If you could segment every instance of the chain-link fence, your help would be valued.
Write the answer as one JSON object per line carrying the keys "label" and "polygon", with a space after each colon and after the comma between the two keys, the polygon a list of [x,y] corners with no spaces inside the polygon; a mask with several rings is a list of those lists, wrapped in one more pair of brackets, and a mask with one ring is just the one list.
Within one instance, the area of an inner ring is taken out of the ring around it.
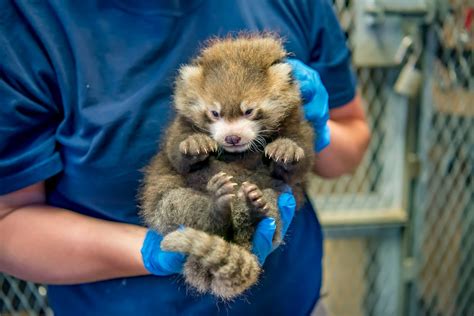
{"label": "chain-link fence", "polygon": [[19,280],[7,275],[1,274],[0,272],[0,315],[14,315],[18,314],[23,315],[50,315],[54,314],[48,306],[46,297],[47,291],[46,286],[36,285],[32,283]]}
{"label": "chain-link fence", "polygon": [[[373,135],[367,154],[354,175],[331,181],[312,178],[308,190],[326,230],[323,299],[331,315],[474,315],[474,237],[473,174],[474,156],[473,21],[473,4],[467,1],[439,1],[446,7],[448,14],[437,15],[426,32],[425,57],[422,61],[424,80],[420,98],[412,101],[395,93],[393,88],[401,66],[379,67],[356,66],[360,87]],[[46,301],[47,289],[0,274],[0,314],[51,314]],[[354,47],[355,0],[334,0],[342,26],[347,32],[350,46]],[[407,175],[407,169],[419,171],[413,180]],[[408,150],[407,141],[414,144]]]}
{"label": "chain-link fence", "polygon": [[[393,87],[398,75],[398,67],[368,67],[357,65],[356,69],[360,91],[363,98],[369,125],[372,131],[372,139],[364,159],[353,175],[341,177],[335,180],[322,180],[315,177],[311,179],[308,191],[311,199],[317,207],[319,216],[326,230],[324,270],[323,301],[326,305],[330,315],[396,315],[399,310],[401,279],[401,225],[406,219],[406,213],[403,209],[403,181],[407,100],[394,93]],[[346,31],[351,49],[355,46],[354,28],[356,24],[356,1],[336,0],[335,5],[342,26]]]}
{"label": "chain-link fence", "polygon": [[[327,293],[325,300],[332,315],[474,315],[474,186],[473,181],[474,149],[474,1],[445,1],[431,2],[438,6],[429,25],[419,29],[425,48],[420,62],[423,72],[422,94],[412,100],[395,96],[393,87],[402,66],[369,67],[359,66],[357,70],[361,91],[366,103],[369,123],[373,132],[373,138],[366,156],[354,175],[329,182],[313,179],[310,188],[312,198],[318,206],[320,216],[326,228],[324,289]],[[355,14],[355,1],[335,1],[342,25],[348,29],[349,39],[354,40],[354,19],[361,17]],[[414,19],[405,15],[404,20]],[[377,1],[364,1],[373,4]]]}
{"label": "chain-link fence", "polygon": [[419,149],[422,168],[416,194],[416,214],[415,257],[418,263],[418,273],[416,277],[413,308],[420,315],[474,315],[474,169],[474,20],[474,1],[449,1],[450,6],[446,15],[438,17],[428,34],[425,74],[427,80],[424,90],[421,108],[423,117],[420,122]]}

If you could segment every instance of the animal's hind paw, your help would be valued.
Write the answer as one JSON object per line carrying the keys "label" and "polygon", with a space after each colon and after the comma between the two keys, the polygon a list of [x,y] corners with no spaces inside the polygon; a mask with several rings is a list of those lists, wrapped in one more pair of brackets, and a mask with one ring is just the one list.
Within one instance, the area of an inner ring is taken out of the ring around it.
{"label": "animal's hind paw", "polygon": [[212,193],[214,198],[215,204],[218,210],[230,210],[232,200],[235,196],[234,191],[235,193],[234,187],[238,184],[231,181],[233,177],[223,172],[220,172],[212,177],[209,181],[207,185],[207,190]]}
{"label": "animal's hind paw", "polygon": [[244,182],[241,187],[239,191],[239,197],[244,198],[251,209],[252,214],[251,214],[254,219],[257,220],[267,215],[269,209],[267,201],[263,195],[263,192],[259,189],[257,185],[249,182]]}

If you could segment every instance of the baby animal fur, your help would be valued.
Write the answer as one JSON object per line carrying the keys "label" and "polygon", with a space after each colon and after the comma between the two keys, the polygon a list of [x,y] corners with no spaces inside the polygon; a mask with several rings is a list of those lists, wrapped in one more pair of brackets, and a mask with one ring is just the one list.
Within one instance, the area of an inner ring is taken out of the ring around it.
{"label": "baby animal fur", "polygon": [[[165,134],[162,149],[147,168],[141,194],[141,215],[148,226],[165,235],[161,245],[162,249],[182,252],[188,255],[184,268],[185,280],[200,292],[209,292],[224,299],[230,299],[240,294],[257,282],[261,269],[257,259],[251,252],[251,240],[257,223],[266,215],[276,219],[277,229],[273,241],[275,245],[281,242],[281,225],[276,201],[285,183],[291,187],[299,205],[303,198],[303,185],[305,177],[312,165],[313,149],[313,130],[303,118],[299,88],[291,74],[291,67],[283,61],[287,54],[278,38],[265,34],[213,40],[190,65],[182,67],[176,81],[174,101],[177,115]],[[181,224],[186,228],[178,229]]]}

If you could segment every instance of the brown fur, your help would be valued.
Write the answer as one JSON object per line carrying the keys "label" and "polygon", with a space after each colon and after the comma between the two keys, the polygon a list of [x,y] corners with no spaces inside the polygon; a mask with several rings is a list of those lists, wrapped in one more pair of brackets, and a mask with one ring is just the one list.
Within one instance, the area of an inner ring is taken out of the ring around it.
{"label": "brown fur", "polygon": [[[178,114],[165,134],[163,148],[147,168],[141,194],[141,214],[147,225],[165,235],[161,247],[166,250],[178,251],[188,254],[184,270],[186,281],[201,292],[210,292],[224,299],[235,297],[257,282],[261,269],[256,258],[251,252],[251,241],[256,225],[263,216],[270,216],[276,219],[277,229],[274,239],[275,244],[280,243],[280,221],[277,206],[277,199],[284,183],[291,185],[299,206],[303,198],[303,181],[312,164],[313,150],[313,130],[303,119],[299,90],[291,75],[291,68],[282,61],[286,54],[279,39],[265,35],[222,39],[212,41],[190,65],[182,67],[176,83],[174,103]],[[220,104],[221,117],[227,120],[237,119],[244,114],[243,103],[256,106],[251,118],[263,128],[259,134],[268,145],[255,150],[237,154],[224,153],[209,131],[209,127],[213,120],[209,115],[208,106],[216,103]],[[176,230],[180,225],[185,225],[186,229]]]}

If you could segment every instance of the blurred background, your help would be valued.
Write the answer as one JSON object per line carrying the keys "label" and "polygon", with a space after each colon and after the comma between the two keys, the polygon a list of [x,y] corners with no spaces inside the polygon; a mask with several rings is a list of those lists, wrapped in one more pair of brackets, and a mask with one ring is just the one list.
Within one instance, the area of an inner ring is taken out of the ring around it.
{"label": "blurred background", "polygon": [[[324,271],[323,300],[329,315],[438,315],[474,315],[474,53],[474,0],[335,0],[334,5],[353,52],[353,59],[373,136],[369,149],[361,165],[354,174],[331,181],[312,178],[308,190],[311,200],[316,206],[326,234]],[[0,315],[52,315],[47,303],[47,287],[0,274]]]}

